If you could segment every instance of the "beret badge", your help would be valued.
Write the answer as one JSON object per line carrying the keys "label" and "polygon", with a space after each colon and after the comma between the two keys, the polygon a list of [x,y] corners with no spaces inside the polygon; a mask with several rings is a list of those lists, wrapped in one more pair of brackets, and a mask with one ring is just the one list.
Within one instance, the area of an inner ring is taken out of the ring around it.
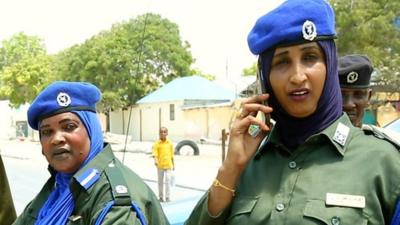
{"label": "beret badge", "polygon": [[303,24],[302,30],[303,36],[303,38],[306,40],[313,41],[317,36],[317,30],[315,25],[312,21],[306,20]]}
{"label": "beret badge", "polygon": [[70,105],[71,104],[71,100],[70,96],[67,93],[61,92],[57,95],[57,101],[58,105],[62,107],[66,107]]}
{"label": "beret badge", "polygon": [[349,73],[348,72],[347,79],[347,83],[353,83],[357,81],[359,76],[359,74],[357,72],[353,71]]}

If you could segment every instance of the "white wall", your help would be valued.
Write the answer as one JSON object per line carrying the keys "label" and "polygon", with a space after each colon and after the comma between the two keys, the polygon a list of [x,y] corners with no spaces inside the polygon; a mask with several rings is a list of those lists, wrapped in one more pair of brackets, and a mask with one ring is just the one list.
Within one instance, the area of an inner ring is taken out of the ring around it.
{"label": "white wall", "polygon": [[[185,122],[181,108],[183,101],[182,100],[178,101],[173,101],[160,103],[144,104],[140,104],[138,107],[139,113],[141,110],[141,120],[138,116],[135,125],[135,129],[136,127],[140,128],[140,121],[141,121],[142,141],[153,141],[159,138],[159,134],[158,136],[160,126],[164,126],[168,128],[168,138],[174,141],[178,141],[184,138],[184,124]],[[175,116],[174,120],[170,121],[170,104],[175,104]],[[135,134],[134,136],[134,140],[140,140],[140,137]],[[134,121],[130,122],[134,124]]]}
{"label": "white wall", "polygon": [[2,100],[4,101],[0,101],[0,139],[4,139],[15,138],[16,134],[15,127],[15,122],[13,116],[13,111],[14,110],[9,107],[9,101],[7,100]]}
{"label": "white wall", "polygon": [[26,124],[27,128],[27,138],[32,138],[33,136],[32,135],[33,131],[29,126],[27,123],[27,111],[29,107],[29,104],[25,104],[21,106],[17,109],[11,108],[9,105],[9,100],[4,100],[0,101],[0,139],[12,139],[16,138],[16,122],[20,122],[22,121]]}

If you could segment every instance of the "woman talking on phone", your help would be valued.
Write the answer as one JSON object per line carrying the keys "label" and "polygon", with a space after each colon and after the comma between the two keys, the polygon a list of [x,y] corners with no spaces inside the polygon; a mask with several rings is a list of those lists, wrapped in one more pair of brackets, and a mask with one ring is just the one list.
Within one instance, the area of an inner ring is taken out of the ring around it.
{"label": "woman talking on phone", "polygon": [[[271,224],[275,225],[348,224],[382,225],[390,222],[400,190],[400,154],[394,145],[384,140],[379,139],[353,126],[347,115],[342,113],[342,102],[337,69],[337,55],[335,43],[335,18],[333,10],[326,0],[288,0],[259,19],[248,35],[248,42],[251,52],[259,56],[259,81],[266,93],[245,99],[231,129],[227,156],[208,192],[203,197],[193,211],[186,224],[191,225],[221,224],[236,225],[247,225]],[[277,121],[273,127],[257,119],[257,113],[262,113]]]}

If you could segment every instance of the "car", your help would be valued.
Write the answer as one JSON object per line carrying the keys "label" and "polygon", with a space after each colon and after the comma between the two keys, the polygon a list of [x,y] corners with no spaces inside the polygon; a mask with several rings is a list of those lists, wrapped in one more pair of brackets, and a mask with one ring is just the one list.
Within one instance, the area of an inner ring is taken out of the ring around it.
{"label": "car", "polygon": [[396,119],[384,126],[385,129],[387,129],[400,133],[400,118],[398,118]]}
{"label": "car", "polygon": [[163,209],[170,223],[170,225],[183,225],[190,215],[193,209],[196,205],[202,196],[203,194],[199,195],[197,195],[188,197],[183,199],[162,204]]}
{"label": "car", "polygon": [[400,118],[398,118],[396,119],[384,126],[383,127],[384,132],[390,137],[396,141],[400,144]]}

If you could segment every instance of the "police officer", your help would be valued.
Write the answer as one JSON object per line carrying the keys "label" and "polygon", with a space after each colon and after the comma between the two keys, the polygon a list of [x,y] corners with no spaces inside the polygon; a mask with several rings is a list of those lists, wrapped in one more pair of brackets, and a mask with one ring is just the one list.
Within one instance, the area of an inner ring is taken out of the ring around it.
{"label": "police officer", "polygon": [[343,111],[347,113],[354,126],[361,127],[363,119],[365,113],[365,109],[368,105],[371,97],[372,92],[370,86],[370,80],[373,69],[370,59],[364,55],[353,54],[355,55],[347,55],[339,58],[338,62],[339,68],[338,66],[339,78],[340,83],[343,102]]}
{"label": "police officer", "polygon": [[[265,94],[257,95],[244,100],[241,109],[231,127],[227,156],[217,173],[216,177],[209,190],[198,203],[186,223],[188,225],[241,225],[245,224],[258,225],[281,225],[362,224],[377,225],[388,224],[392,217],[397,199],[400,195],[400,155],[395,146],[388,142],[366,134],[360,129],[353,126],[347,115],[343,114],[338,72],[337,55],[335,41],[335,16],[332,8],[326,0],[287,0],[275,9],[259,18],[248,36],[248,45],[253,54],[259,55],[259,80]],[[276,123],[272,127],[263,121],[257,119],[257,113],[268,114]]]}
{"label": "police officer", "polygon": [[156,197],[150,188],[132,171],[124,165],[115,157],[109,144],[104,143],[102,131],[96,112],[96,104],[101,98],[101,94],[98,88],[90,83],[80,82],[55,81],[43,90],[32,103],[28,110],[28,121],[30,126],[39,132],[42,153],[47,159],[51,176],[36,197],[30,202],[14,224],[18,225],[93,224],[123,224],[160,225],[169,224]]}
{"label": "police officer", "polygon": [[1,155],[0,157],[0,205],[1,203],[0,212],[0,224],[3,225],[10,225],[16,218],[16,214],[13,202],[7,177],[6,173],[2,159]]}
{"label": "police officer", "polygon": [[367,133],[372,133],[377,136],[380,137],[384,136],[387,140],[397,145],[399,145],[392,136],[383,130],[378,128],[375,126],[376,122],[372,124],[363,124],[363,119],[365,114],[365,110],[369,103],[372,93],[370,86],[370,81],[373,68],[371,61],[367,56],[355,54],[353,55],[347,55],[339,58],[338,63],[338,70],[343,102],[343,111],[347,113],[354,126],[362,128]]}

